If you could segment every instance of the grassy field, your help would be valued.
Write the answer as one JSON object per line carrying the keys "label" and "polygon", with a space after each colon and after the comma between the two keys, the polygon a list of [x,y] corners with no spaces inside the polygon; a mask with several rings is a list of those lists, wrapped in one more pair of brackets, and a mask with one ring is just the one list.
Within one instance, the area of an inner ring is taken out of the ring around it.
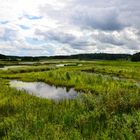
{"label": "grassy field", "polygon": [[[25,67],[16,68],[5,70],[0,70],[0,139],[5,140],[139,140],[140,138],[140,62],[136,63],[127,61],[76,61],[78,60],[70,61],[66,60],[61,62],[55,60],[43,63],[38,63]],[[10,87],[9,82],[10,79],[16,79],[24,81],[40,81],[52,85],[71,88],[72,87],[76,90],[85,94],[73,100],[64,100],[57,102],[52,100],[35,97],[28,94],[24,91],[20,91]],[[67,66],[61,67],[57,67],[56,64],[67,64]]]}

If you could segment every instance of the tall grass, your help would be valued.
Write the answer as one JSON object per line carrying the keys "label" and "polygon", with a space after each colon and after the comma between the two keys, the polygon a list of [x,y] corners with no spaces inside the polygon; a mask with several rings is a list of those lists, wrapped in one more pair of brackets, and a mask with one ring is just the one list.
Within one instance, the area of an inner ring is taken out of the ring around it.
{"label": "tall grass", "polygon": [[[98,62],[98,64],[91,62],[88,64],[83,62],[83,67],[76,67],[72,66],[45,71],[39,72],[40,71],[22,73],[19,71],[13,74],[12,72],[6,72],[0,75],[1,79],[0,80],[0,139],[9,140],[23,139],[32,140],[37,140],[39,139],[44,140],[48,139],[49,140],[91,140],[116,140],[120,139],[121,140],[126,139],[131,140],[140,139],[140,89],[133,80],[125,79],[115,79],[110,76],[105,78],[102,74],[95,75],[97,74],[82,72],[81,70],[91,66],[97,65],[101,65],[106,69],[110,69],[111,62],[104,62],[107,63],[105,67],[102,62]],[[41,81],[58,86],[62,86],[73,87],[77,90],[84,92],[80,97],[73,100],[64,100],[57,102],[51,100],[43,99],[32,96],[28,94],[24,91],[18,91],[14,88],[10,87],[6,78],[13,78],[25,81]],[[112,70],[117,64],[113,63]],[[136,69],[139,68],[138,64],[134,64],[137,65]],[[123,69],[127,69],[125,65]],[[132,64],[128,64],[133,66]]]}

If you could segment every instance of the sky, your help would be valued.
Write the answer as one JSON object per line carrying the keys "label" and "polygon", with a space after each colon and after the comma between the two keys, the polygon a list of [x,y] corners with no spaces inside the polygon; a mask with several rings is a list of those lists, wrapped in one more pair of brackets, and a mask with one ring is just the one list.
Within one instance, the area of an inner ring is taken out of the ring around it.
{"label": "sky", "polygon": [[128,53],[132,54],[140,51],[140,0],[0,0],[0,54],[12,55],[25,56],[44,56],[63,55],[67,55],[83,53]]}

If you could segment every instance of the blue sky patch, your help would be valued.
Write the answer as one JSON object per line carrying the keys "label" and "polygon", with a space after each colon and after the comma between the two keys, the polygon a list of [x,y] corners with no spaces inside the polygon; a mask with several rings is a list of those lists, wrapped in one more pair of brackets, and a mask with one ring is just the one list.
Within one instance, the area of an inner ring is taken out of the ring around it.
{"label": "blue sky patch", "polygon": [[7,28],[6,28],[4,33],[2,37],[0,37],[0,40],[3,41],[13,41],[15,38],[15,30],[14,30]]}
{"label": "blue sky patch", "polygon": [[23,25],[19,25],[20,28],[26,30],[30,29],[30,27]]}
{"label": "blue sky patch", "polygon": [[27,43],[34,45],[40,45],[48,43],[47,42],[43,40],[39,40],[35,38],[30,37],[26,37],[25,39]]}
{"label": "blue sky patch", "polygon": [[32,20],[38,20],[43,18],[43,16],[39,16],[29,15],[27,14],[23,16],[26,18]]}
{"label": "blue sky patch", "polygon": [[9,21],[0,21],[0,24],[5,24],[9,23]]}

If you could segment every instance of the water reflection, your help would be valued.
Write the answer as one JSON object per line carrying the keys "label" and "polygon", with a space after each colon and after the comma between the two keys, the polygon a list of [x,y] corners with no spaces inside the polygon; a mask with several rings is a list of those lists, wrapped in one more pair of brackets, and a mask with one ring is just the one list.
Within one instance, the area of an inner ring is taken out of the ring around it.
{"label": "water reflection", "polygon": [[51,86],[47,84],[40,82],[25,82],[14,80],[10,81],[11,88],[12,87],[14,87],[18,89],[19,90],[24,90],[28,92],[30,94],[34,95],[38,97],[46,98],[55,100],[68,99],[73,99],[77,97],[78,95],[78,93],[72,88],[68,90],[69,89],[59,87]]}
{"label": "water reflection", "polygon": [[0,69],[1,70],[5,70],[17,68],[25,67],[27,66],[20,65],[17,65],[13,66],[5,66],[1,68]]}
{"label": "water reflection", "polygon": [[68,64],[57,64],[56,67],[63,67],[67,65]]}

